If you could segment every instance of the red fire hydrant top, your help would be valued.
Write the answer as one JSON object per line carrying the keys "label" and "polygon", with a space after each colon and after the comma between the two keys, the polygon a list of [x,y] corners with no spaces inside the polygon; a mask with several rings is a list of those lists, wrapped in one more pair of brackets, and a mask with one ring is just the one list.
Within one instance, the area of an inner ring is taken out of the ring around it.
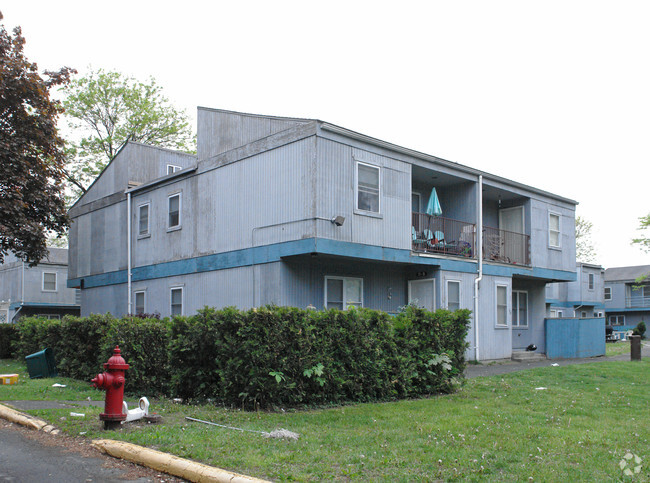
{"label": "red fire hydrant top", "polygon": [[129,369],[129,366],[121,355],[121,351],[119,347],[120,346],[116,346],[114,350],[113,356],[111,356],[107,362],[103,364],[105,370],[125,370]]}

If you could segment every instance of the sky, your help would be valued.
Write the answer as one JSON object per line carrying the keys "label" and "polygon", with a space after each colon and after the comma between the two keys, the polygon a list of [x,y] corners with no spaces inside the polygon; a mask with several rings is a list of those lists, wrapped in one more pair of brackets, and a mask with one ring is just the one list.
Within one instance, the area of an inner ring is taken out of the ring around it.
{"label": "sky", "polygon": [[262,114],[323,120],[364,134],[514,180],[578,201],[577,215],[593,223],[592,240],[598,256],[595,263],[608,267],[650,264],[650,256],[630,243],[638,235],[639,217],[650,214],[650,59],[650,2],[622,0],[470,1],[281,1],[157,1],[141,0],[102,2],[80,1],[4,0],[0,6],[7,29],[20,25],[27,41],[25,53],[41,69],[76,68],[80,74],[99,68],[116,70],[144,81],[153,76],[174,104],[195,119],[197,106]]}

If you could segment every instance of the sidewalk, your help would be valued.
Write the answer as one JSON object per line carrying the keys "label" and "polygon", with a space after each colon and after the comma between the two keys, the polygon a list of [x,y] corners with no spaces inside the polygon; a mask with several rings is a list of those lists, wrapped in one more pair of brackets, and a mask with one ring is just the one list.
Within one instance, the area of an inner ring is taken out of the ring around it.
{"label": "sidewalk", "polygon": [[[483,364],[468,364],[464,374],[466,378],[471,378],[488,376],[508,373],[541,367],[548,367],[557,364],[561,366],[598,362],[617,361],[630,361],[630,354],[623,354],[609,357],[604,356],[576,359],[550,359],[532,362],[517,362],[509,360],[499,361]],[[642,359],[646,358],[650,358],[650,343],[646,341],[642,341]]]}

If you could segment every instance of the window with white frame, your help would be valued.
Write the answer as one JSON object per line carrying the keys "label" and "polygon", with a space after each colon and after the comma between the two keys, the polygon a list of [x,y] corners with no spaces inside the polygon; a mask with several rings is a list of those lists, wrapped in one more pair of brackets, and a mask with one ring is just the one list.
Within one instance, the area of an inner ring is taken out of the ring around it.
{"label": "window with white frame", "polygon": [[558,317],[556,309],[551,309],[550,312],[550,318],[556,318]]}
{"label": "window with white frame", "polygon": [[48,292],[57,292],[57,272],[43,272],[42,283],[42,290]]}
{"label": "window with white frame", "polygon": [[560,215],[556,213],[549,213],[549,246],[555,248],[559,248],[560,246],[561,235],[560,226]]}
{"label": "window with white frame", "polygon": [[380,168],[376,166],[371,165],[360,162],[356,162],[356,208],[359,210],[374,213],[380,213]]}
{"label": "window with white frame", "polygon": [[136,291],[134,294],[134,298],[135,314],[140,315],[145,313],[145,306],[146,300],[145,291]]}
{"label": "window with white frame", "polygon": [[170,311],[172,316],[177,315],[183,315],[183,287],[175,287],[170,289]]}
{"label": "window with white frame", "polygon": [[609,321],[610,325],[615,326],[615,325],[619,326],[625,324],[625,316],[623,315],[611,315],[613,316],[609,316]]}
{"label": "window with white frame", "polygon": [[508,317],[507,294],[508,286],[504,285],[496,285],[496,325],[499,326],[504,327],[508,325]]}
{"label": "window with white frame", "polygon": [[581,318],[586,318],[587,316],[587,312],[585,311],[581,311]]}
{"label": "window with white frame", "polygon": [[451,311],[459,310],[461,308],[460,306],[461,294],[460,296],[461,285],[460,281],[452,280],[447,280],[447,309]]}
{"label": "window with white frame", "polygon": [[176,193],[168,197],[168,229],[179,228],[181,225],[181,193]]}
{"label": "window with white frame", "polygon": [[149,235],[149,222],[150,204],[146,203],[139,206],[138,211],[138,236],[144,236]]}
{"label": "window with white frame", "polygon": [[528,293],[525,291],[518,291],[512,290],[512,323],[513,327],[528,327]]}
{"label": "window with white frame", "polygon": [[563,316],[563,311],[561,310],[557,310],[557,316],[558,318],[562,318]]}
{"label": "window with white frame", "polygon": [[604,300],[611,300],[612,298],[612,291],[611,287],[604,287]]}
{"label": "window with white frame", "polygon": [[182,168],[182,167],[174,165],[168,164],[167,167],[167,175],[169,175],[181,170]]}
{"label": "window with white frame", "polygon": [[593,273],[589,273],[588,276],[588,289],[590,290],[594,290],[595,278],[594,274]]}
{"label": "window with white frame", "polygon": [[324,297],[326,309],[335,308],[342,310],[352,307],[363,307],[363,278],[358,278],[325,276],[325,293]]}

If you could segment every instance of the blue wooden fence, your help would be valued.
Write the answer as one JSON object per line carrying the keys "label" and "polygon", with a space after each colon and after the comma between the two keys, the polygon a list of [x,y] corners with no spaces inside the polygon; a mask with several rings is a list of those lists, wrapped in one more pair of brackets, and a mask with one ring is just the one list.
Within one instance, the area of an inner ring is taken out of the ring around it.
{"label": "blue wooden fence", "polygon": [[546,357],[550,359],[561,358],[583,358],[604,355],[606,351],[605,342],[605,318],[554,318],[545,320]]}

